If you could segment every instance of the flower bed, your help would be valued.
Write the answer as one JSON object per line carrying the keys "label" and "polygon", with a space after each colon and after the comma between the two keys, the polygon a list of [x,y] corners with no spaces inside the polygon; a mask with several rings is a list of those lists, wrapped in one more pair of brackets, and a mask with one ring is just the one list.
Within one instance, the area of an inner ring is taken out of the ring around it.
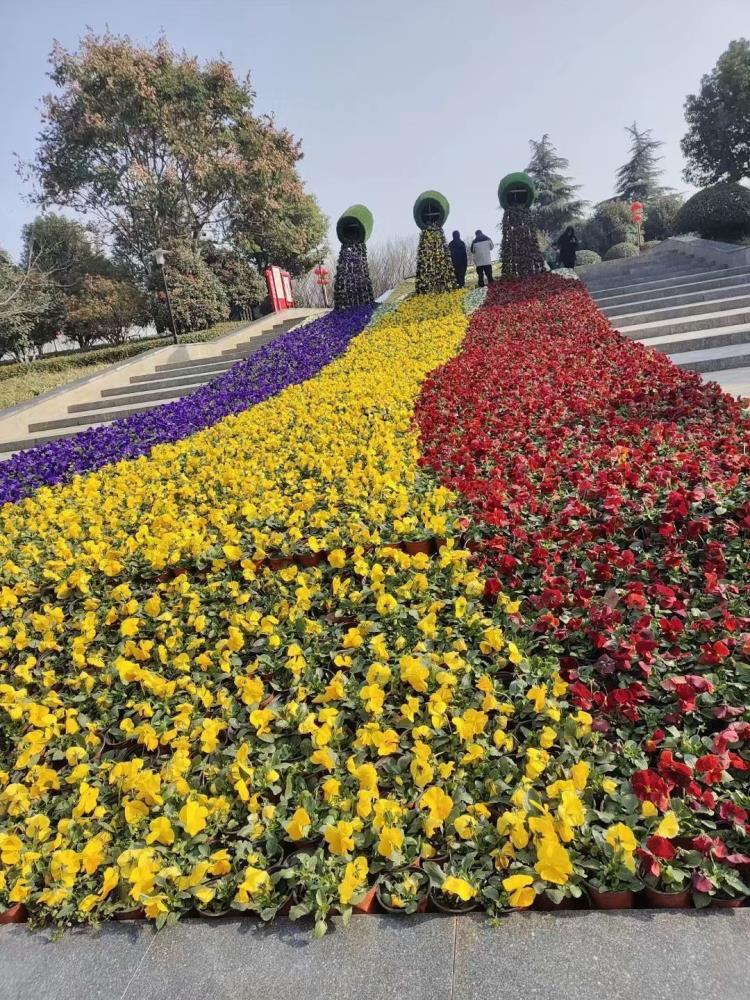
{"label": "flower bed", "polygon": [[736,402],[693,374],[680,371],[665,357],[615,333],[582,287],[550,275],[497,285],[474,318],[462,352],[427,380],[417,407],[424,466],[437,470],[444,484],[464,495],[474,521],[472,531],[486,571],[495,574],[487,592],[502,587],[519,597],[532,651],[558,659],[575,705],[594,714],[596,730],[603,735],[596,757],[607,770],[632,781],[633,794],[649,810],[677,813],[684,836],[679,850],[669,843],[638,841],[649,879],[671,880],[671,869],[694,874],[694,886],[707,895],[726,890],[748,858],[748,825],[750,605],[746,542],[750,527],[750,435]]}
{"label": "flower bed", "polygon": [[[455,913],[479,906],[489,911],[581,901],[591,889],[639,888],[636,866],[658,886],[684,883],[693,872],[736,896],[748,820],[734,777],[745,763],[747,729],[722,725],[709,754],[677,747],[671,732],[642,748],[601,732],[601,707],[581,704],[582,681],[556,656],[526,652],[532,639],[515,596],[506,594],[462,543],[467,524],[457,496],[420,465],[413,405],[426,375],[458,351],[467,328],[460,292],[414,298],[366,329],[318,376],[175,444],[156,446],[148,456],[114,465],[0,509],[0,719],[0,910],[23,904],[34,922],[74,923],[137,911],[163,925],[192,910],[314,917],[320,934],[330,913],[381,905],[406,914],[432,905]],[[497,302],[474,314],[467,350],[472,350]],[[464,411],[453,410],[453,427],[443,429],[445,450],[464,434]],[[441,372],[450,406],[462,374],[452,361]],[[707,881],[692,883],[699,898],[711,899]],[[484,438],[478,426],[465,453]]]}
{"label": "flower bed", "polygon": [[0,464],[0,503],[18,501],[40,487],[69,481],[73,476],[125,459],[147,454],[157,444],[177,441],[274,395],[287,386],[308,379],[344,350],[352,336],[360,332],[372,313],[370,306],[328,315],[284,334],[223,374],[184,398],[147,411],[121,418],[106,426],[96,427],[70,438],[54,441],[20,453]]}

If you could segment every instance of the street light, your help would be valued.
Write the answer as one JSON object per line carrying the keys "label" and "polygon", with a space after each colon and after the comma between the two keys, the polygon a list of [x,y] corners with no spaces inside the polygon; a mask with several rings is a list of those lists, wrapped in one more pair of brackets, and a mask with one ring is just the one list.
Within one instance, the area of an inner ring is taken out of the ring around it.
{"label": "street light", "polygon": [[165,259],[166,253],[163,249],[158,248],[154,250],[152,255],[154,263],[161,273],[163,283],[167,301],[171,325],[173,344],[178,344],[176,327],[166,275]]}

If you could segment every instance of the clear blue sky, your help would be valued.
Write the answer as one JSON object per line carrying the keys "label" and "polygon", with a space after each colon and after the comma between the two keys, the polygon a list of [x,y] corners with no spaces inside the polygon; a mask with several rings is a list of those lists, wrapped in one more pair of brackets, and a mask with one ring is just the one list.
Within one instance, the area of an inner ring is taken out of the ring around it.
{"label": "clear blue sky", "polygon": [[684,131],[683,102],[732,39],[750,33],[750,0],[559,0],[513,3],[502,0],[127,0],[4,0],[0,49],[0,247],[17,252],[20,227],[34,215],[22,197],[28,189],[16,175],[14,153],[28,159],[33,155],[41,95],[50,90],[46,60],[54,37],[73,49],[86,27],[128,34],[142,42],[153,42],[163,28],[172,45],[204,59],[223,53],[241,75],[251,70],[259,111],[271,111],[304,142],[303,176],[332,221],[352,202],[365,202],[375,214],[374,239],[415,232],[410,210],[416,195],[426,188],[440,189],[452,203],[448,229],[491,229],[498,221],[496,190],[501,175],[527,165],[529,139],[549,133],[591,202],[611,195],[614,172],[628,154],[624,126],[635,120],[664,141],[665,183],[684,191],[679,140]]}

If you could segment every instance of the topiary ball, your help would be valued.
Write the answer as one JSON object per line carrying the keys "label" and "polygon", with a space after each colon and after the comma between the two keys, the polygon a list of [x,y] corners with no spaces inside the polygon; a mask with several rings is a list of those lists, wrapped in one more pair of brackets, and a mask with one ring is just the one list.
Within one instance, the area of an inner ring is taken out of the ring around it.
{"label": "topiary ball", "polygon": [[585,249],[576,252],[576,266],[582,266],[601,263],[602,258],[598,253],[592,250]]}
{"label": "topiary ball", "polygon": [[638,247],[631,243],[622,242],[614,245],[604,255],[603,260],[606,261],[635,257],[639,256],[639,251]]}
{"label": "topiary ball", "polygon": [[524,172],[515,172],[507,175],[502,179],[498,187],[498,195],[502,208],[507,210],[512,205],[530,208],[535,198],[535,188],[532,178]]}
{"label": "topiary ball", "polygon": [[675,222],[675,231],[682,234],[696,233],[703,238],[721,240],[736,240],[750,234],[750,190],[738,183],[722,182],[700,191],[687,200],[678,212]]}

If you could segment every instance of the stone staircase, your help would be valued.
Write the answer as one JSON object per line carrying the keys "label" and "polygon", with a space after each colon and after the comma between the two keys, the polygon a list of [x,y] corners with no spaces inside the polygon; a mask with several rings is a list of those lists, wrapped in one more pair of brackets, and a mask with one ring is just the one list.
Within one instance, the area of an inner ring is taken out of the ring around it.
{"label": "stone staircase", "polygon": [[599,307],[621,333],[668,355],[681,368],[702,373],[705,379],[718,382],[726,392],[739,396],[750,396],[750,261],[744,249],[698,240],[669,240],[659,249],[636,258],[582,268],[579,273]]}
{"label": "stone staircase", "polygon": [[[240,338],[232,334],[211,345],[181,345],[154,351],[152,364],[141,362],[112,367],[115,377],[107,377],[108,370],[96,377],[55,390],[49,396],[60,397],[51,414],[42,412],[46,419],[34,419],[34,401],[17,407],[18,418],[10,424],[16,433],[3,433],[4,427],[0,427],[0,461],[18,451],[34,447],[49,441],[75,435],[90,428],[110,423],[122,417],[153,408],[191,393],[300,323],[306,314],[296,309],[292,318],[267,317],[242,329]],[[0,412],[1,424],[8,425],[7,415],[12,411]],[[221,350],[221,343],[231,339],[232,346]],[[164,360],[174,355],[181,355],[177,360]],[[191,347],[198,356],[190,357]],[[135,367],[137,374],[129,374]]]}

